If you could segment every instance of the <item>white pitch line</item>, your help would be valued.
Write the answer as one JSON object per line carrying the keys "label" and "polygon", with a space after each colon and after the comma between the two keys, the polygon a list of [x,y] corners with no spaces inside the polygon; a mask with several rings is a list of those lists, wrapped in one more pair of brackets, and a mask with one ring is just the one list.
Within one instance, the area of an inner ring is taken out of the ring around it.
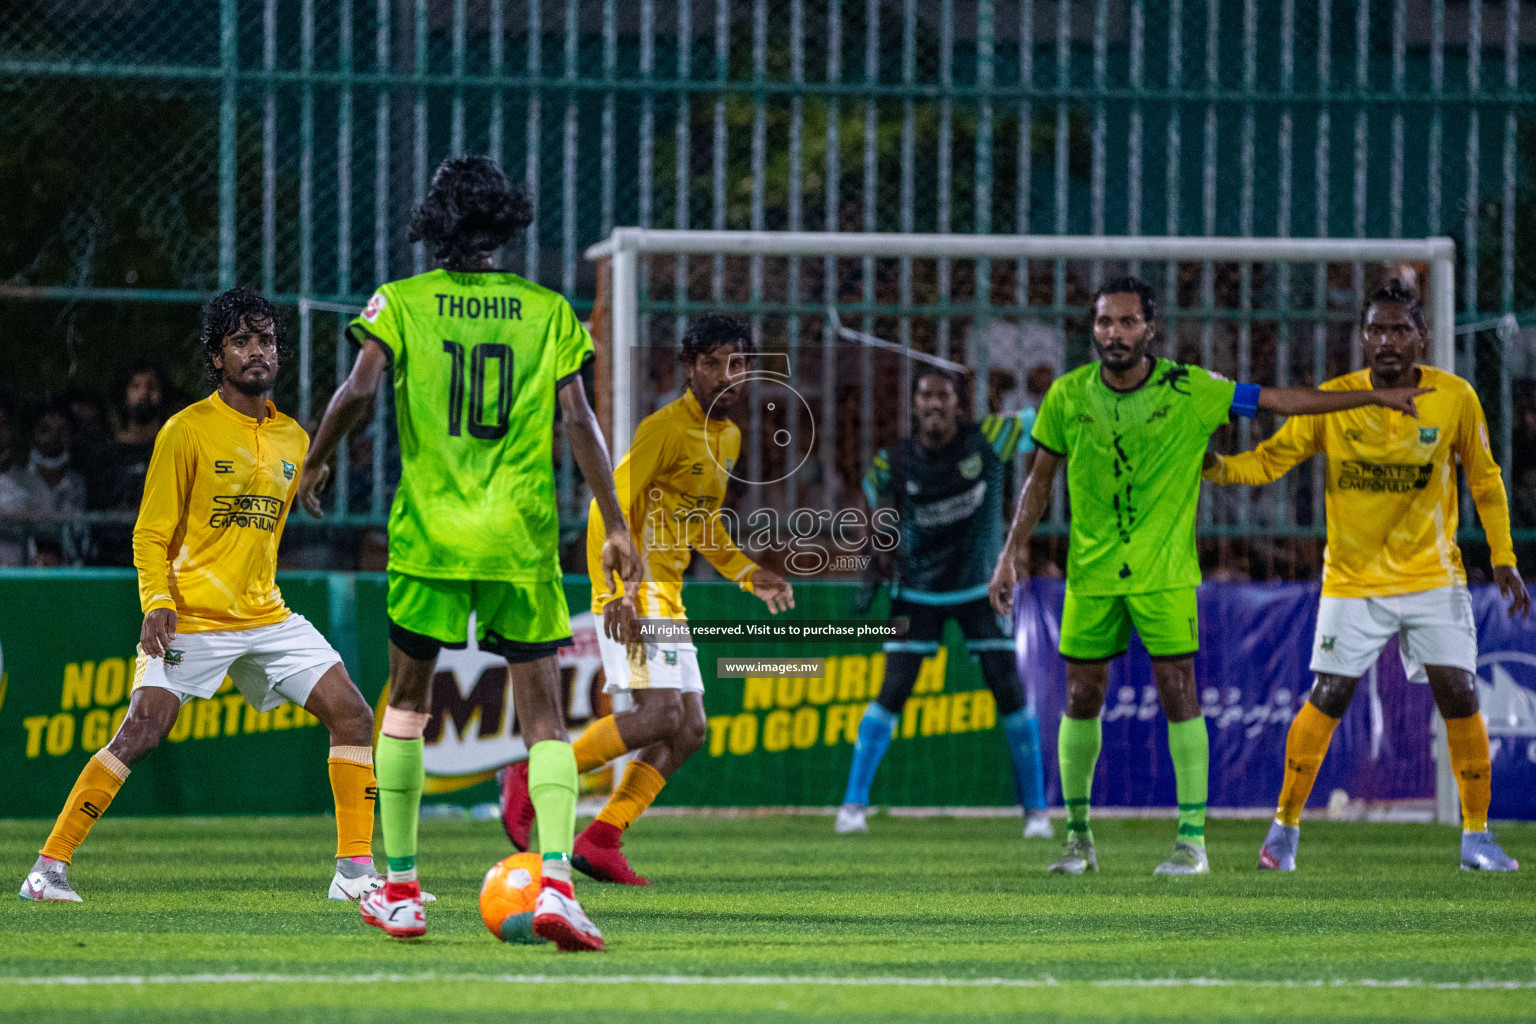
{"label": "white pitch line", "polygon": [[1513,990],[1536,989],[1536,981],[1476,980],[1461,982],[1431,982],[1418,979],[1347,979],[1287,980],[1196,978],[1087,979],[1076,983],[1047,976],[1036,978],[1001,978],[781,976],[597,975],[560,975],[526,974],[494,975],[421,973],[417,974],[296,975],[242,973],[178,975],[68,975],[48,977],[0,977],[0,985],[59,987],[224,984],[350,984],[454,982],[543,985],[566,984],[602,985],[739,986],[1006,988],[1041,988],[1074,984],[1108,988],[1389,988],[1449,990]]}

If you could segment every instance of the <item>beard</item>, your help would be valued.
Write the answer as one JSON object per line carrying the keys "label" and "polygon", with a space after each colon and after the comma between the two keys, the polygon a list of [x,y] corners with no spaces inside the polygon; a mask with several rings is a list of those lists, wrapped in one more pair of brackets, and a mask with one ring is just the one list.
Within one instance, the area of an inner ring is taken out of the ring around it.
{"label": "beard", "polygon": [[1124,371],[1140,365],[1147,355],[1150,347],[1150,337],[1144,337],[1122,355],[1123,350],[1115,350],[1111,359],[1111,353],[1094,341],[1094,347],[1101,361],[1115,371]]}
{"label": "beard", "polygon": [[246,379],[233,379],[226,376],[225,380],[238,391],[247,397],[256,398],[269,394],[274,386],[271,377],[264,381],[253,381]]}

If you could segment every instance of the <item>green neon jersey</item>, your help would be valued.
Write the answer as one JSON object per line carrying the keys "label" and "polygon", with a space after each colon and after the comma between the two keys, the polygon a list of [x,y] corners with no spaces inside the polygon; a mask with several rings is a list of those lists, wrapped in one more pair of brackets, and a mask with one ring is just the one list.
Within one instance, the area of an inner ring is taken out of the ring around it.
{"label": "green neon jersey", "polygon": [[1068,587],[1081,595],[1133,594],[1199,584],[1201,578],[1194,539],[1202,463],[1209,436],[1229,418],[1237,385],[1204,369],[1159,359],[1145,383],[1134,391],[1119,394],[1103,382],[1098,361],[1079,368],[1054,381],[1043,401],[1032,434],[1037,446],[1066,457],[1071,516],[1067,577]]}
{"label": "green neon jersey", "polygon": [[402,473],[389,518],[389,568],[394,571],[429,578],[536,582],[559,578],[558,519],[552,457],[556,390],[593,356],[592,340],[564,297],[507,272],[460,273],[436,270],[382,286],[347,330],[354,342],[377,341],[391,356]]}

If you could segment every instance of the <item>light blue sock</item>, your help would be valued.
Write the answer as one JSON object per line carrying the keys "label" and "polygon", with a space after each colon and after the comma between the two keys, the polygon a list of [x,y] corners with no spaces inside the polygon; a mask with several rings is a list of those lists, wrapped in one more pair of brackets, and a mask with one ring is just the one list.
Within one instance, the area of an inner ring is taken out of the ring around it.
{"label": "light blue sock", "polygon": [[1017,794],[1025,810],[1040,810],[1046,808],[1039,725],[1034,709],[1027,707],[1003,717],[1002,723],[1015,771]]}
{"label": "light blue sock", "polygon": [[866,805],[872,781],[890,741],[899,716],[885,709],[876,702],[871,701],[860,723],[844,803]]}

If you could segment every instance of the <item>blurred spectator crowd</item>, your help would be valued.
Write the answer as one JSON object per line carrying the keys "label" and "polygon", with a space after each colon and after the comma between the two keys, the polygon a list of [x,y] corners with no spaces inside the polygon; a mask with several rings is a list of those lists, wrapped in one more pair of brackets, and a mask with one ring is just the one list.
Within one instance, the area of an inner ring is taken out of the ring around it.
{"label": "blurred spectator crowd", "polygon": [[[0,391],[0,566],[132,566],[132,533],[157,433],[167,419],[194,397],[179,393],[163,367],[140,361],[120,370],[106,398],[81,390],[29,404]],[[733,485],[724,504],[743,518],[759,507],[839,510],[862,502],[859,482],[873,453],[906,437],[911,360],[846,344],[829,351],[802,341],[792,378],[756,389],[756,409],[739,409],[744,461],[752,461],[752,437],[790,436],[788,444],[758,445],[756,479],[773,482],[748,488]],[[1316,305],[1331,314],[1319,333],[1304,319],[1282,328],[1274,319],[1204,319],[1192,309],[1204,303],[1236,308],[1266,289],[1260,269],[1245,281],[1236,265],[1217,265],[1210,280],[1202,280],[1198,265],[1181,265],[1159,318],[1157,353],[1263,384],[1312,384],[1360,365],[1353,318],[1364,282],[1353,280],[1348,266],[1330,267]],[[989,319],[983,335],[961,316],[940,334],[933,322],[876,316],[868,329],[890,339],[907,329],[912,345],[968,364],[979,383],[961,403],[969,416],[1010,415],[1038,406],[1053,380],[1089,355],[1087,319],[1058,314],[1038,319]],[[1208,580],[1314,579],[1321,565],[1321,467],[1298,468],[1282,483],[1259,489],[1206,488],[1202,499],[1200,552]],[[384,570],[388,542],[383,526],[399,476],[399,453],[389,400],[377,418],[350,437],[344,450],[346,470],[334,474],[323,523],[295,511],[284,530],[280,568]],[[1508,375],[1512,398],[1511,513],[1517,531],[1536,531],[1536,328],[1506,331],[1479,360],[1478,385],[1494,437],[1502,433],[1499,373]],[[553,456],[560,495],[565,571],[585,572],[583,533],[589,495],[572,463],[557,422]],[[681,395],[684,383],[670,339],[671,317],[652,330],[660,342],[642,353],[637,413],[641,417]],[[1025,282],[1030,306],[1083,309],[1093,289],[1077,265],[1059,281],[1032,271]],[[1035,572],[1055,575],[1065,566],[1066,487],[1058,485],[1053,514],[1034,545]],[[1222,452],[1250,448],[1280,425],[1267,413],[1248,425],[1223,427],[1212,441]],[[815,427],[787,415],[791,390],[804,397]],[[1010,512],[1027,456],[1009,469],[1005,504]],[[1415,267],[1381,267],[1372,273],[1413,279]],[[1475,544],[1466,561],[1475,577],[1487,560]],[[764,329],[764,351],[776,349],[779,324]],[[999,278],[993,292],[1005,301],[1008,282]],[[1516,543],[1524,561],[1531,545]],[[699,575],[713,575],[699,560]]]}
{"label": "blurred spectator crowd", "polygon": [[165,419],[181,405],[164,371],[151,363],[135,363],[125,368],[116,381],[110,404],[87,392],[74,392],[30,407],[0,394],[0,566],[132,565],[132,530],[156,436]]}

